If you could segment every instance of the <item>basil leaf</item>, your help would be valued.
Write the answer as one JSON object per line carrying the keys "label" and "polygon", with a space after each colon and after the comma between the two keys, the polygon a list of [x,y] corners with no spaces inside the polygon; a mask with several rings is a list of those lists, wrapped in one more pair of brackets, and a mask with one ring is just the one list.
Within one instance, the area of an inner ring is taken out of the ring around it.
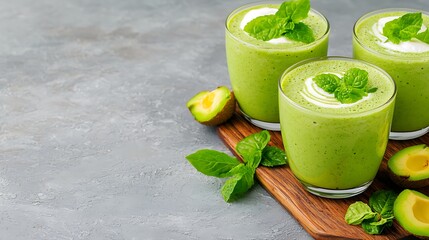
{"label": "basil leaf", "polygon": [[312,29],[305,24],[301,22],[297,23],[295,23],[294,28],[293,30],[287,31],[284,34],[285,37],[292,40],[306,43],[310,43],[314,41],[315,40]]}
{"label": "basil leaf", "polygon": [[290,20],[295,23],[297,23],[302,20],[306,18],[307,18],[309,10],[310,10],[310,0],[290,0],[292,1],[284,2],[282,3],[279,9],[276,13],[276,16]]}
{"label": "basil leaf", "polygon": [[249,190],[254,184],[254,170],[247,166],[243,165],[239,165],[236,169],[234,169],[235,174],[225,182],[226,183],[222,186],[221,193],[223,197],[226,202],[231,202],[236,200]]}
{"label": "basil leaf", "polygon": [[281,37],[285,30],[284,28],[286,24],[286,20],[277,18],[275,15],[266,15],[264,16],[260,16],[254,19],[247,23],[243,30],[250,34],[249,35],[255,38],[260,40],[267,41],[272,39]]}
{"label": "basil leaf", "polygon": [[231,176],[227,173],[236,166],[241,163],[234,157],[232,157],[222,152],[217,151],[208,149],[203,149],[187,156],[186,155],[187,160],[200,172],[204,174],[209,176],[220,177],[226,177]]}
{"label": "basil leaf", "polygon": [[372,194],[369,200],[369,206],[375,211],[380,214],[382,218],[389,218],[393,216],[393,206],[396,199],[398,195],[397,193],[391,190],[381,190]]}
{"label": "basil leaf", "polygon": [[373,219],[377,214],[373,212],[372,211],[370,207],[366,204],[360,201],[357,201],[349,206],[346,213],[345,218],[345,220],[348,224],[355,225],[361,224],[363,220],[369,219]]}
{"label": "basil leaf", "polygon": [[365,89],[367,85],[368,81],[368,72],[364,70],[357,68],[351,68],[344,74],[343,78],[344,82],[347,86],[352,86],[350,87],[361,89]]}
{"label": "basil leaf", "polygon": [[423,21],[422,17],[422,13],[408,13],[398,18],[393,20],[386,23],[383,29],[383,35],[387,37],[389,41],[394,42],[392,43],[398,44],[402,41],[408,41],[412,38],[416,36],[422,25]]}
{"label": "basil leaf", "polygon": [[270,134],[267,130],[263,130],[263,131],[250,135],[240,141],[236,146],[236,151],[243,157],[243,161],[248,164],[256,168],[259,164],[262,151],[268,143],[270,140]]}
{"label": "basil leaf", "polygon": [[261,165],[265,166],[270,167],[278,166],[287,164],[287,158],[285,152],[278,148],[273,146],[267,146],[263,149],[262,154],[262,156]]}
{"label": "basil leaf", "polygon": [[429,29],[425,29],[427,30],[423,32],[417,34],[416,37],[417,39],[428,44],[429,44]]}
{"label": "basil leaf", "polygon": [[313,78],[313,79],[317,85],[325,91],[329,93],[334,93],[340,83],[340,78],[334,74],[320,74]]}

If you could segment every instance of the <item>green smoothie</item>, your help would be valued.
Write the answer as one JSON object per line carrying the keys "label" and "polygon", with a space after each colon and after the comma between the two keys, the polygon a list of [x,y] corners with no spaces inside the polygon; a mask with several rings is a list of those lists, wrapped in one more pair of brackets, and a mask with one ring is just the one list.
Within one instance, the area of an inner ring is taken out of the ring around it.
{"label": "green smoothie", "polygon": [[264,122],[275,123],[279,123],[278,100],[277,84],[281,75],[286,68],[297,62],[309,58],[327,56],[329,25],[326,19],[319,13],[311,9],[308,17],[302,21],[312,29],[316,40],[310,44],[288,40],[284,37],[278,41],[265,41],[256,39],[246,33],[242,28],[242,22],[245,17],[250,11],[264,8],[268,12],[273,13],[279,8],[280,4],[271,4],[267,2],[244,6],[236,10],[230,14],[226,21],[226,52],[228,68],[232,88],[241,110],[246,115],[252,119]]}
{"label": "green smoothie", "polygon": [[[396,9],[387,9],[367,14],[358,20],[354,28],[353,49],[354,58],[364,60],[380,67],[390,74],[395,81],[397,86],[397,97],[392,126],[392,132],[416,132],[429,126],[429,45],[414,38],[410,41],[397,44],[389,42],[382,34],[384,23],[407,13],[419,11],[414,10]],[[429,27],[429,16],[423,13],[423,25]],[[421,136],[425,133],[425,131],[420,134]],[[415,135],[412,137],[418,137],[419,135]]]}
{"label": "green smoothie", "polygon": [[[325,59],[305,61],[290,68],[283,74],[279,86],[279,102],[282,138],[289,161],[290,167],[296,177],[306,186],[337,190],[352,189],[366,184],[369,185],[377,173],[387,145],[394,105],[395,91],[395,85],[391,77],[379,68],[361,61],[345,58],[329,58]],[[315,84],[313,78],[317,75],[325,73],[331,73],[341,77],[349,68],[359,68],[368,72],[368,88],[378,88],[374,93],[370,93],[362,99],[354,103],[342,104],[333,95],[325,92]]]}

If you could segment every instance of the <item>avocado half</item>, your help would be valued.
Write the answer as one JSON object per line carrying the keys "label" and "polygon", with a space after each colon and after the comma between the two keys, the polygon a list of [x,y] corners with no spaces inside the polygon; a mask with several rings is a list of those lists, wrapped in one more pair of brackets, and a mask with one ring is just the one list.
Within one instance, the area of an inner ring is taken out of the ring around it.
{"label": "avocado half", "polygon": [[394,203],[394,207],[393,209],[395,218],[402,227],[409,232],[419,238],[424,239],[429,239],[429,196],[424,195],[424,194],[414,190],[404,189],[398,196]]}
{"label": "avocado half", "polygon": [[429,186],[429,148],[426,144],[421,144],[405,148],[399,151],[390,158],[388,162],[388,169],[389,175],[393,182],[400,186],[404,188],[419,188]]}
{"label": "avocado half", "polygon": [[233,93],[225,86],[221,86],[211,91],[204,91],[200,92],[194,96],[187,102],[187,106],[191,113],[195,119],[197,121],[204,125],[213,126],[221,124],[227,121],[233,114],[235,110],[236,105],[236,101]]}

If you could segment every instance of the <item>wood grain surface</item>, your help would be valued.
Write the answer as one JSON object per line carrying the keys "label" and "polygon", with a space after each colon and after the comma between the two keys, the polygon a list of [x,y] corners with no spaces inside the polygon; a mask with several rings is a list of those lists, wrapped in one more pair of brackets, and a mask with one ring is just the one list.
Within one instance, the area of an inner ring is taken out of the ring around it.
{"label": "wood grain surface", "polygon": [[[362,201],[367,203],[370,195],[375,191],[381,189],[393,189],[399,192],[402,190],[395,186],[390,180],[387,174],[387,160],[396,152],[408,146],[424,143],[429,144],[429,133],[417,139],[404,141],[389,141],[385,156],[376,178],[371,186],[363,193],[357,196],[346,199],[329,199],[315,196],[307,192],[293,175],[291,171],[288,167],[282,167],[270,168],[259,166],[256,172],[256,176],[262,186],[288,211],[294,216],[308,233],[316,239],[413,239],[412,236],[399,226],[395,220],[393,227],[385,229],[382,235],[370,235],[365,233],[360,226],[352,226],[347,224],[344,220],[344,216],[349,205],[357,201]],[[231,119],[217,128],[218,135],[233,154],[239,157],[235,150],[236,144],[243,138],[251,134],[261,131],[261,129],[252,125],[243,118],[239,113],[235,113]],[[280,132],[270,131],[271,137],[270,145],[280,147],[284,150]],[[424,194],[429,195],[429,187],[417,189]]]}

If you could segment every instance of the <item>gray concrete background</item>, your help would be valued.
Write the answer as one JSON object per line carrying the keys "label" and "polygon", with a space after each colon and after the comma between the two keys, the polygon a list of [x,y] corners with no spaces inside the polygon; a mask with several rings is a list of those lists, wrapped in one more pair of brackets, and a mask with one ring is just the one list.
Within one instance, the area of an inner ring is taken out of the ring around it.
{"label": "gray concrete background", "polygon": [[[0,0],[0,239],[311,239],[299,224],[258,184],[241,200],[232,204],[225,203],[219,192],[224,180],[204,176],[197,172],[183,157],[197,149],[208,148],[229,152],[217,136],[214,128],[204,127],[195,122],[185,106],[187,100],[199,91],[229,84],[224,47],[224,21],[228,13],[238,6],[250,2],[243,0],[119,0],[16,0],[12,1]],[[351,56],[351,32],[354,21],[365,12],[388,7],[407,7],[429,10],[428,0],[312,0],[312,6],[327,16],[331,24],[330,55]]]}

